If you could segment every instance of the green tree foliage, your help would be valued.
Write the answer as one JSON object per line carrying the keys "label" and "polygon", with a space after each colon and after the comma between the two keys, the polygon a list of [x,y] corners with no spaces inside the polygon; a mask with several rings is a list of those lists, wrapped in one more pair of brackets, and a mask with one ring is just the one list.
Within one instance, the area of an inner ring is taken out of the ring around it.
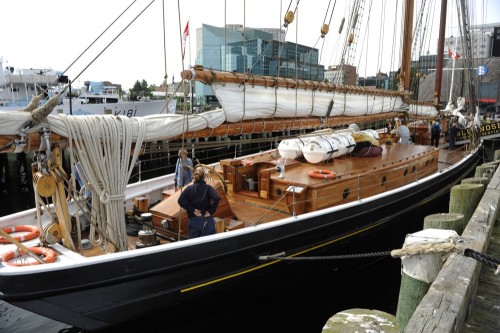
{"label": "green tree foliage", "polygon": [[152,96],[152,92],[154,89],[154,85],[150,86],[149,87],[146,80],[142,80],[142,83],[137,80],[134,85],[132,89],[131,88],[129,92],[130,96],[130,100],[135,101],[137,101],[144,98],[151,98]]}

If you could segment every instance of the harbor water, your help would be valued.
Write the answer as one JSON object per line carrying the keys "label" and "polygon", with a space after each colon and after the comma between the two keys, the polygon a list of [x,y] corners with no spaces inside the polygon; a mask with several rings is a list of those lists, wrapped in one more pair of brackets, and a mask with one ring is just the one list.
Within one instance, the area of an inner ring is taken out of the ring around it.
{"label": "harbor water", "polygon": [[[320,332],[327,319],[339,311],[355,308],[377,309],[395,314],[399,289],[400,264],[398,259],[385,258],[376,262],[370,267],[363,267],[357,272],[344,276],[340,279],[332,272],[328,272],[329,261],[317,262],[325,268],[323,273],[310,276],[305,272],[289,278],[268,280],[264,278],[251,288],[239,292],[232,297],[230,302],[221,303],[216,297],[206,298],[184,313],[169,313],[160,309],[150,316],[132,321],[118,327],[112,327],[101,332],[141,332],[145,333],[162,332],[171,333],[209,331],[230,332]],[[14,333],[43,332],[47,333],[66,332],[86,332],[77,328],[51,320],[13,306],[0,300],[0,331]],[[167,318],[175,318],[175,322]]]}

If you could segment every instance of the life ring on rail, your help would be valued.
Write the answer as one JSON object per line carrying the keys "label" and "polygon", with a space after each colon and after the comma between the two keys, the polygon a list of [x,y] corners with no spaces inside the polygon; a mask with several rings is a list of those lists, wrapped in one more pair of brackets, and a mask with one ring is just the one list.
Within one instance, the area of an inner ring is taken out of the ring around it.
{"label": "life ring on rail", "polygon": [[312,170],[308,172],[308,175],[313,178],[322,179],[332,179],[336,177],[336,173],[330,170],[315,169],[317,170]]}
{"label": "life ring on rail", "polygon": [[[16,232],[29,232],[26,234],[11,236],[17,241],[21,242],[33,239],[39,236],[40,235],[40,231],[38,227],[37,226],[27,225],[21,225],[17,226],[4,228],[1,229],[8,234]],[[0,236],[0,243],[11,243],[9,242],[11,241],[4,237]]]}
{"label": "life ring on rail", "polygon": [[[36,265],[41,263],[33,259],[31,260],[24,259],[21,261],[15,260],[17,261],[10,262],[9,260],[20,257],[15,251],[11,251],[4,253],[1,257],[2,261],[6,264],[12,266],[23,266]],[[46,263],[52,263],[56,261],[57,257],[57,252],[52,249],[44,247],[29,247],[28,249],[35,254],[45,256],[41,259]]]}

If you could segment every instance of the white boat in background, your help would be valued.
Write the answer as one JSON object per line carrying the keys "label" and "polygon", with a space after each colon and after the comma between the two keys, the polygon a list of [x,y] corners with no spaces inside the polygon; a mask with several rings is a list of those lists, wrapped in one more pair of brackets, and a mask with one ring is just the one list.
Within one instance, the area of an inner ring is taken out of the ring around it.
{"label": "white boat in background", "polygon": [[[59,105],[53,110],[52,114],[63,113],[69,115],[96,115],[103,114],[124,115],[130,117],[139,117],[164,113],[175,113],[176,105],[176,100],[169,101],[167,109],[166,100],[155,100],[143,99],[139,101],[126,101],[120,96],[118,86],[102,82],[86,81],[77,98],[70,98],[68,94],[64,95]],[[63,76],[63,72],[50,69],[16,69],[10,66],[3,68],[3,59],[0,57],[0,102],[0,110],[4,111],[21,110],[28,105],[32,98],[46,92],[47,96],[42,103],[51,95],[62,90],[62,85],[68,83],[67,77]]]}
{"label": "white boat in background", "polygon": [[48,89],[53,83],[57,83],[62,73],[54,70],[45,68],[33,69],[16,69],[11,66],[3,67],[3,58],[0,56],[0,67],[2,68],[0,71],[0,110],[16,110],[21,109],[28,105],[32,98],[48,90]]}
{"label": "white boat in background", "polygon": [[119,93],[119,89],[117,85],[111,85],[104,82],[89,81],[85,81],[77,98],[70,99],[68,95],[62,100],[62,104],[55,108],[55,113],[60,113],[76,115],[90,115],[103,114],[124,115],[130,117],[136,117],[166,113],[175,113],[176,105],[176,100],[170,100],[167,109],[165,100],[156,100],[142,99],[139,101],[131,101],[123,100]]}

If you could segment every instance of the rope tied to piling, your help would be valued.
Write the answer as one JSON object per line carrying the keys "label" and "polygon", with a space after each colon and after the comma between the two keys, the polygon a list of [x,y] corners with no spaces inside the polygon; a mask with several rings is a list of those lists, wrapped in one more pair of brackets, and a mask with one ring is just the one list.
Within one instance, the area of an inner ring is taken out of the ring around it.
{"label": "rope tied to piling", "polygon": [[452,252],[457,250],[456,244],[449,242],[444,243],[439,243],[417,244],[407,246],[401,249],[391,250],[391,257],[398,258],[411,255],[423,254],[434,253],[447,253]]}
{"label": "rope tied to piling", "polygon": [[288,261],[296,260],[294,261],[328,260],[351,259],[374,257],[390,256],[394,258],[401,258],[401,257],[421,254],[438,253],[446,253],[455,252],[476,260],[487,265],[495,270],[494,274],[498,275],[500,268],[500,259],[494,257],[462,246],[454,242],[443,242],[439,243],[419,244],[407,246],[401,249],[397,249],[390,251],[343,255],[321,256],[311,256],[307,257],[303,256],[287,256],[285,252],[281,252],[276,254],[261,256],[258,257],[259,261],[271,261],[275,260]]}

